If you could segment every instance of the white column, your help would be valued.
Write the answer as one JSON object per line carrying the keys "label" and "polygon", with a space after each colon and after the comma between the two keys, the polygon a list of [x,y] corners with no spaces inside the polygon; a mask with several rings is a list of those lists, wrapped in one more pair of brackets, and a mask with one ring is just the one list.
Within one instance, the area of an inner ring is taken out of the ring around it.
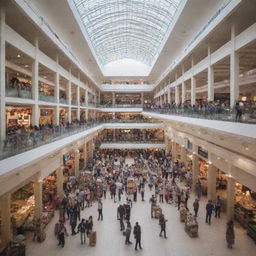
{"label": "white column", "polygon": [[193,152],[192,161],[192,190],[195,191],[195,185],[198,179],[199,173],[199,157],[195,154]]}
{"label": "white column", "polygon": [[181,150],[181,161],[185,163],[186,165],[186,147],[185,149],[184,145],[182,145]]}
{"label": "white column", "polygon": [[235,53],[235,27],[234,24],[231,28],[231,45],[230,64],[230,106],[231,108],[234,107],[235,102],[239,99],[239,55],[236,51]]}
{"label": "white column", "polygon": [[71,101],[72,97],[71,88],[71,82],[69,79],[68,84],[68,106],[69,104],[68,109],[68,122],[71,123]]}
{"label": "white column", "polygon": [[83,152],[84,162],[84,166],[88,165],[87,164],[87,142],[84,143]]}
{"label": "white column", "polygon": [[234,212],[235,194],[235,179],[234,181],[233,177],[229,176],[227,179],[227,220],[233,220],[234,218]]}
{"label": "white column", "polygon": [[39,87],[38,89],[39,83],[39,78],[38,80],[39,75],[39,71],[38,54],[39,49],[38,42],[38,38],[36,38],[35,41],[35,58],[32,65],[32,97],[35,102],[33,106],[32,107],[32,125],[40,126],[39,125],[40,111],[38,103],[39,97]]}
{"label": "white column", "polygon": [[1,236],[2,244],[3,246],[7,244],[8,242],[12,240],[12,234],[11,215],[11,193],[7,193],[7,194],[2,195],[0,199],[1,220]]}
{"label": "white column", "polygon": [[1,7],[0,12],[0,86],[0,121],[1,119],[0,126],[0,135],[1,139],[5,139],[6,133],[6,119],[5,100],[5,94],[6,86],[5,88],[6,83],[5,76],[5,61],[6,57],[5,55],[6,51],[5,40],[5,12]]}
{"label": "white column", "polygon": [[141,92],[141,103],[143,107],[144,101],[144,94],[145,93]]}
{"label": "white column", "polygon": [[176,149],[177,146],[175,141],[172,141],[172,160],[175,161],[176,161],[177,157],[177,147]]}
{"label": "white column", "polygon": [[196,101],[196,79],[193,75],[191,78],[191,105],[195,105]]}
{"label": "white column", "polygon": [[213,101],[214,99],[214,73],[213,66],[211,64],[211,49],[209,44],[208,46],[208,61],[209,59],[208,66],[208,101]]}
{"label": "white column", "polygon": [[54,121],[56,125],[59,125],[59,86],[60,88],[59,79],[59,74],[58,70],[59,66],[59,59],[57,55],[56,60],[56,69],[57,71],[55,75],[56,75],[55,78],[55,86],[54,95],[57,106],[55,107],[54,114]]}
{"label": "white column", "polygon": [[56,183],[57,187],[57,195],[60,197],[62,197],[64,193],[63,190],[63,183],[64,179],[63,174],[63,166],[62,166],[56,170],[56,174],[57,178],[56,182],[57,184]]}
{"label": "white column", "polygon": [[112,92],[112,104],[116,104],[115,96],[115,92]]}
{"label": "white column", "polygon": [[43,205],[42,204],[42,181],[40,180],[34,182],[34,187],[35,203],[35,217],[40,218],[42,214]]}
{"label": "white column", "polygon": [[207,194],[208,200],[215,200],[216,198],[216,182],[217,172],[217,168],[211,163],[209,163],[207,177]]}
{"label": "white column", "polygon": [[79,149],[75,149],[74,153],[74,157],[75,169],[75,176],[78,177],[79,175]]}
{"label": "white column", "polygon": [[184,80],[182,83],[182,103],[185,103],[186,99],[186,86]]}
{"label": "white column", "polygon": [[180,103],[179,87],[177,84],[175,87],[175,103],[178,104]]}
{"label": "white column", "polygon": [[170,89],[169,87],[168,89],[168,90],[167,94],[168,92],[167,97],[167,101],[170,105],[171,102]]}
{"label": "white column", "polygon": [[77,120],[80,120],[80,88],[81,87],[77,86],[77,105],[78,103],[77,107],[78,105],[77,112]]}

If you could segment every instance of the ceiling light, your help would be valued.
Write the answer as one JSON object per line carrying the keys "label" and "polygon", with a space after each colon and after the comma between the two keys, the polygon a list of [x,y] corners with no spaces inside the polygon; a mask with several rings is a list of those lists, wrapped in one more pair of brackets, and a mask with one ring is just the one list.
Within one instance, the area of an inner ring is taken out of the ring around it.
{"label": "ceiling light", "polygon": [[18,53],[17,58],[21,58],[21,55],[19,54]]}
{"label": "ceiling light", "polygon": [[47,76],[44,76],[44,79],[47,79]]}
{"label": "ceiling light", "polygon": [[25,67],[26,68],[28,68],[30,66],[26,64]]}

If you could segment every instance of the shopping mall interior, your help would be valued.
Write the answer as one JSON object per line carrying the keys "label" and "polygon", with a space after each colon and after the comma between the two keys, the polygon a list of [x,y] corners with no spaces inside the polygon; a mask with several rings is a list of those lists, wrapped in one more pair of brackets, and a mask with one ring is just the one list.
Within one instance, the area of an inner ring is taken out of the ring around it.
{"label": "shopping mall interior", "polygon": [[137,255],[153,256],[158,255],[171,256],[251,256],[255,255],[256,229],[256,0],[42,0],[0,0],[0,256],[88,255],[93,256]]}

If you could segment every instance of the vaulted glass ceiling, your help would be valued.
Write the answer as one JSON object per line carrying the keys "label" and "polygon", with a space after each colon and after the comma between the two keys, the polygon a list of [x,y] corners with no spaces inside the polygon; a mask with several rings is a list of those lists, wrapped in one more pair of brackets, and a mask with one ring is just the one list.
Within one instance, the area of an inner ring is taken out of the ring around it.
{"label": "vaulted glass ceiling", "polygon": [[104,66],[111,62],[123,59],[132,59],[143,63],[149,66],[153,65],[155,60],[160,53],[162,44],[176,12],[182,0],[73,0],[75,6],[79,14],[97,58],[100,65]]}

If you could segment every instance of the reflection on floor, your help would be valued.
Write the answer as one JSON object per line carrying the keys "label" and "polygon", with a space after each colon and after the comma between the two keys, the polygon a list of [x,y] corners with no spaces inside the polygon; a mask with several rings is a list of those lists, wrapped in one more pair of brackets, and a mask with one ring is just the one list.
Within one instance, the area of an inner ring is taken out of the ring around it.
{"label": "reflection on floor", "polygon": [[[206,199],[201,199],[199,213],[199,238],[191,238],[184,232],[184,224],[179,222],[179,214],[176,207],[162,202],[161,206],[165,215],[168,220],[167,225],[167,233],[168,239],[160,238],[159,235],[160,227],[157,220],[150,217],[150,208],[149,199],[152,193],[147,188],[146,193],[146,201],[142,203],[139,195],[138,202],[133,204],[131,215],[131,223],[133,227],[137,220],[141,225],[142,229],[142,244],[143,250],[139,251],[134,251],[134,245],[125,245],[123,236],[120,230],[116,215],[118,204],[111,201],[109,193],[107,199],[103,201],[103,209],[104,219],[101,223],[96,220],[97,216],[97,205],[95,204],[89,209],[86,208],[82,213],[82,218],[87,218],[92,214],[94,217],[94,228],[97,232],[97,243],[96,247],[90,247],[88,245],[80,245],[80,235],[66,237],[66,244],[64,248],[58,247],[56,238],[54,236],[54,225],[58,218],[57,211],[55,217],[47,227],[47,239],[41,244],[30,241],[28,242],[27,251],[27,256],[70,256],[75,255],[106,256],[125,255],[166,256],[225,256],[251,256],[255,255],[255,244],[246,234],[245,230],[237,225],[235,230],[236,236],[235,246],[232,250],[228,249],[226,245],[225,234],[226,220],[224,216],[217,220],[213,218],[211,227],[205,223],[205,209]],[[192,210],[193,195],[189,200],[189,208]],[[67,224],[68,230],[70,234],[70,226]],[[130,237],[134,243],[133,236]]]}

